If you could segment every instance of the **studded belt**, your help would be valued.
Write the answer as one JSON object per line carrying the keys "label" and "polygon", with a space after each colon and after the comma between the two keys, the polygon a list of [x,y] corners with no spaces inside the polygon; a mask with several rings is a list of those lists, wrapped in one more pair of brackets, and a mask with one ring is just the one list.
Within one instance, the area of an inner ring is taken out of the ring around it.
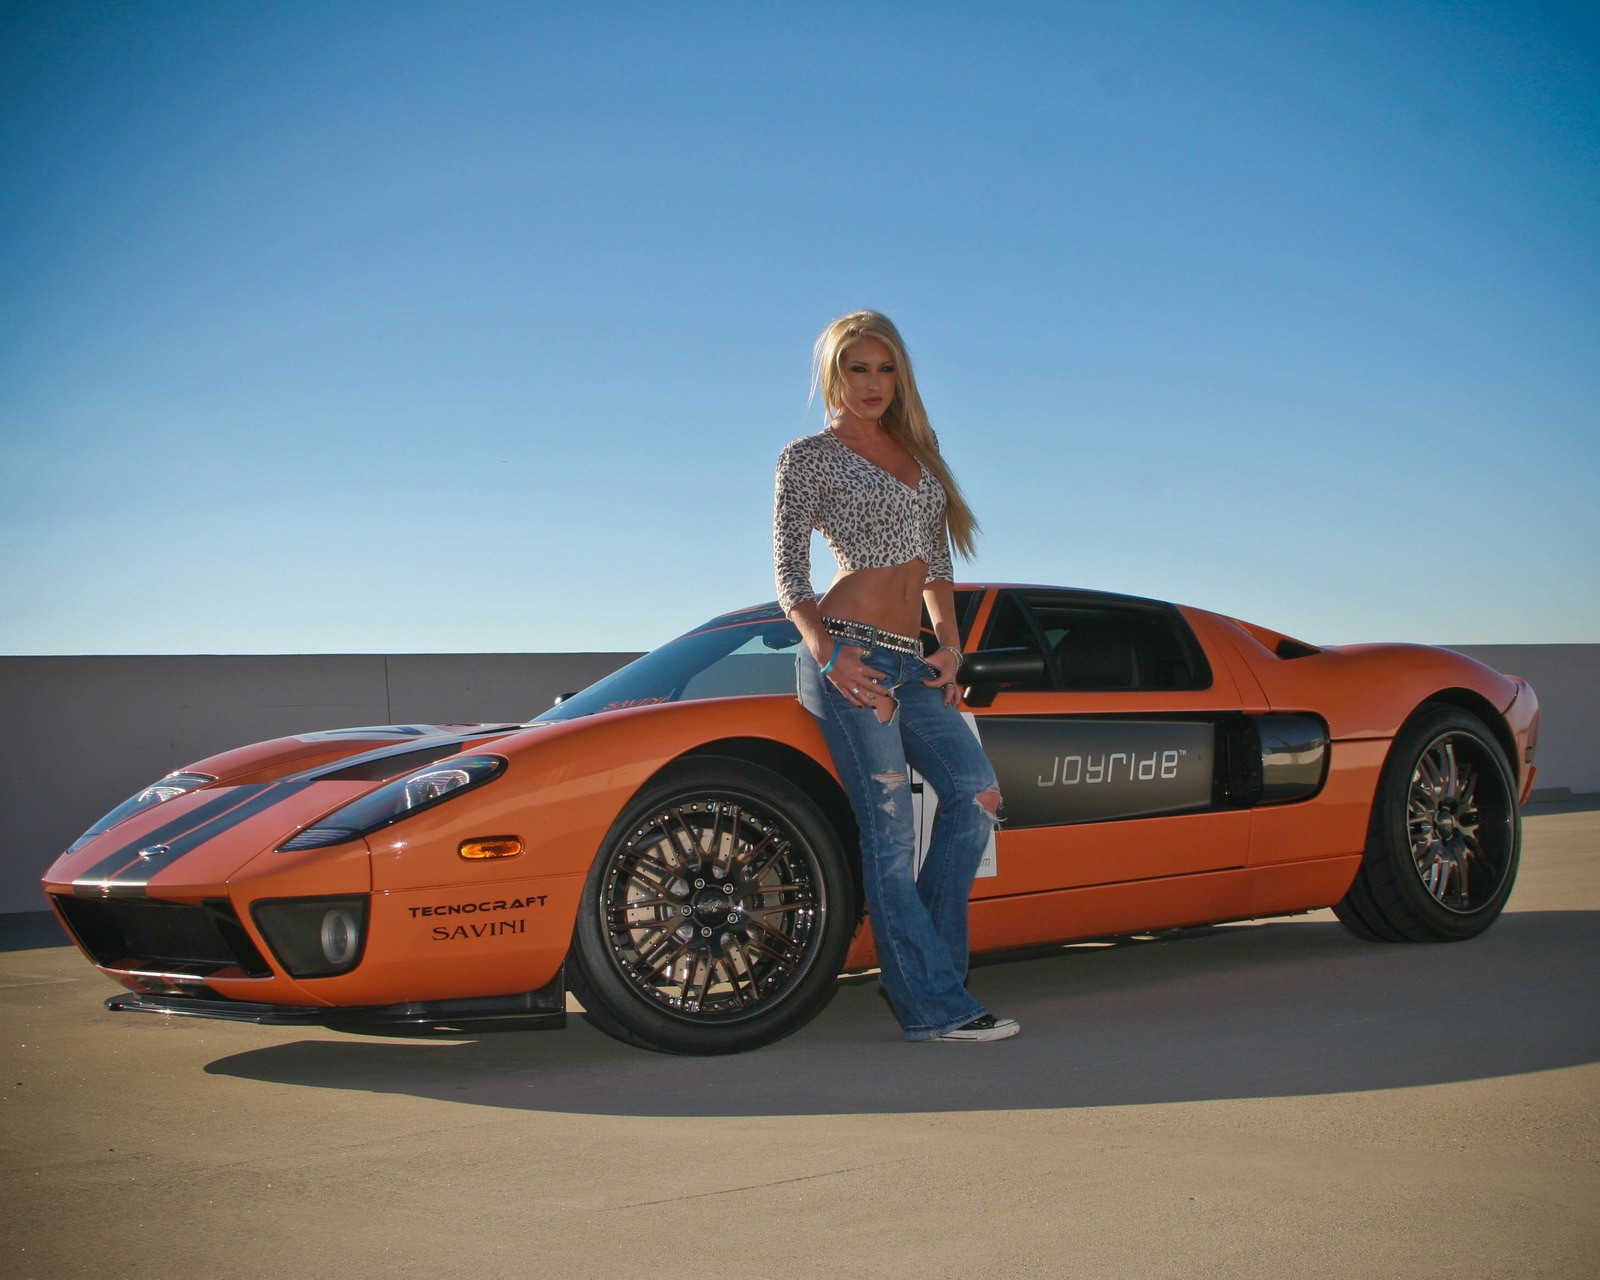
{"label": "studded belt", "polygon": [[924,650],[918,639],[887,631],[872,625],[854,620],[837,618],[824,615],[821,620],[828,632],[838,638],[866,646],[879,647],[890,651],[921,656]]}

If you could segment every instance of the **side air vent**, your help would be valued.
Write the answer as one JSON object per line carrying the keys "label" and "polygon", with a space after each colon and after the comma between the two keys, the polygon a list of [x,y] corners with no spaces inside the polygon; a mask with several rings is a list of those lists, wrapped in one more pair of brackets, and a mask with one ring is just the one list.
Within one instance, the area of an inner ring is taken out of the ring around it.
{"label": "side air vent", "polygon": [[306,829],[280,846],[279,850],[284,852],[327,847],[343,843],[355,838],[355,832],[349,828],[339,827],[312,827]]}
{"label": "side air vent", "polygon": [[415,750],[392,754],[346,766],[321,776],[326,780],[381,782],[415,770],[442,758],[457,754],[464,749],[465,739],[452,738],[446,741],[433,743]]}
{"label": "side air vent", "polygon": [[1228,803],[1243,807],[1289,803],[1310,798],[1320,791],[1327,772],[1329,739],[1326,725],[1317,716],[1294,713],[1229,716],[1224,722],[1224,747],[1223,792]]}

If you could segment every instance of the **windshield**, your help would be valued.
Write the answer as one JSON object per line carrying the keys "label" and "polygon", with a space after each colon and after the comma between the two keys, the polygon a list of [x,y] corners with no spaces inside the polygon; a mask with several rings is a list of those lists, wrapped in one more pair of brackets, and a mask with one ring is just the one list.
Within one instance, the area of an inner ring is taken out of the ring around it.
{"label": "windshield", "polygon": [[567,720],[601,712],[658,703],[762,694],[795,693],[794,655],[800,639],[796,627],[772,605],[721,617],[652,651],[536,717],[536,722]]}

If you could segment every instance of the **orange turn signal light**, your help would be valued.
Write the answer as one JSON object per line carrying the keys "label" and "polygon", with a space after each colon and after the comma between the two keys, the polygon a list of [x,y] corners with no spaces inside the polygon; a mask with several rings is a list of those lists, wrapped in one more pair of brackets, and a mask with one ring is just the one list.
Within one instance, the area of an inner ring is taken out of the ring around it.
{"label": "orange turn signal light", "polygon": [[520,838],[513,836],[500,836],[474,839],[463,841],[459,847],[459,855],[465,859],[481,859],[515,857],[524,851],[524,845]]}

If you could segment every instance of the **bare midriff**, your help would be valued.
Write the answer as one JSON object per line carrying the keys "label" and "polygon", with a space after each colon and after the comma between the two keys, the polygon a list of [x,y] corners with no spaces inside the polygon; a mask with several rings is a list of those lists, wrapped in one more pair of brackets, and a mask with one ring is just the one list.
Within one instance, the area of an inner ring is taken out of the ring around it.
{"label": "bare midriff", "polygon": [[927,564],[922,558],[896,565],[847,571],[841,570],[818,603],[823,615],[862,622],[898,635],[916,637],[920,632],[923,607],[923,590],[926,584]]}

